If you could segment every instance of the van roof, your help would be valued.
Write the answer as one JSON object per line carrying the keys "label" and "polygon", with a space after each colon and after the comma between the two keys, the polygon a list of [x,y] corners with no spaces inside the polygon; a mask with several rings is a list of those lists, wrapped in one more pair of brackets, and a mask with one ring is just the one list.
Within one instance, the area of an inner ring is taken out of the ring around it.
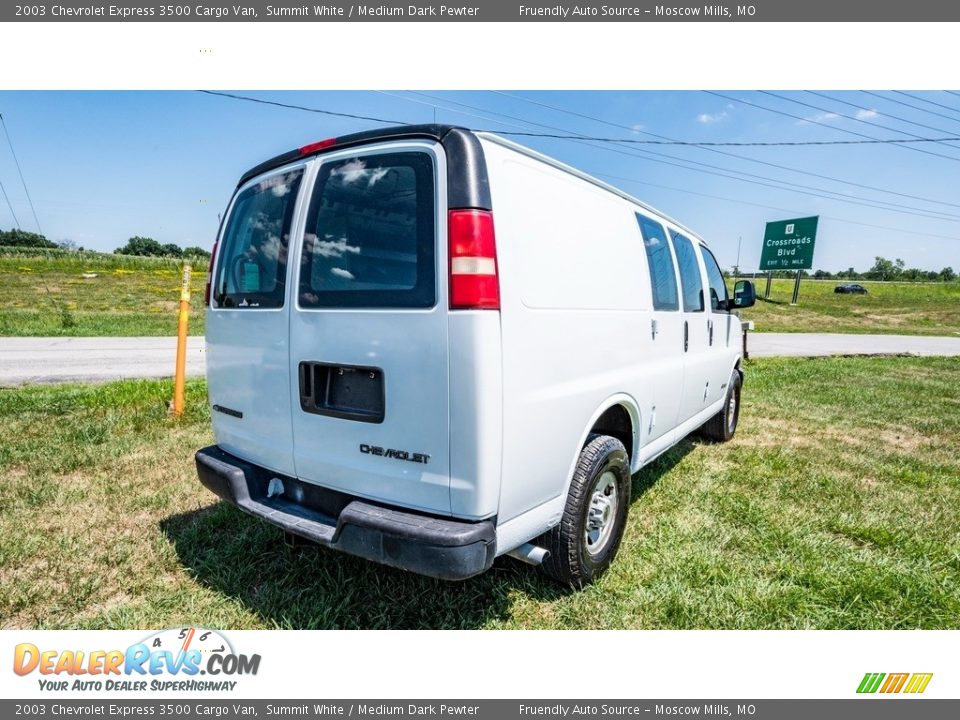
{"label": "van roof", "polygon": [[[257,165],[244,173],[238,183],[238,188],[255,176],[302,158],[357,145],[400,139],[430,139],[443,142],[452,136],[456,141],[455,146],[467,164],[474,162],[469,147],[471,138],[481,138],[498,144],[545,163],[609,191],[673,224],[703,245],[708,245],[699,234],[662,212],[626,192],[595,177],[541,153],[491,132],[473,131],[466,127],[444,124],[417,124],[386,127],[334,137],[283,153]],[[456,188],[473,200],[466,205],[490,207],[488,190],[485,177],[481,187]]]}

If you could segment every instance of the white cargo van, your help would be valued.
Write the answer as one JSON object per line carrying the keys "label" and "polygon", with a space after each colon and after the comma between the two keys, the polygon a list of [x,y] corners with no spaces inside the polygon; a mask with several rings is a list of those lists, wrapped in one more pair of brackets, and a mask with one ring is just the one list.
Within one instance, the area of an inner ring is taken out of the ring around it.
{"label": "white cargo van", "polygon": [[740,322],[730,309],[754,304],[754,286],[741,281],[730,299],[717,260],[695,233],[613,187],[503,138],[455,127],[428,125],[383,129],[321,141],[263,163],[243,175],[225,216],[212,261],[206,329],[208,386],[216,444],[196,453],[199,478],[212,492],[291,534],[355,555],[439,578],[463,579],[487,570],[498,555],[513,554],[572,586],[590,583],[608,567],[619,546],[631,497],[631,474],[697,428],[715,440],[728,440],[736,430],[742,382]]}

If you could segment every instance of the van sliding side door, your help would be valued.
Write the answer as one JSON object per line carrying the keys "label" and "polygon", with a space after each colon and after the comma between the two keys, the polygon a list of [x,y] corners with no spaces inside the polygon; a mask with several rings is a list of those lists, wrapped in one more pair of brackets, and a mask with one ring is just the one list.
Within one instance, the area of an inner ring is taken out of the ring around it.
{"label": "van sliding side door", "polygon": [[645,370],[653,396],[653,405],[648,408],[640,408],[643,425],[641,436],[646,438],[646,444],[659,440],[652,451],[656,453],[661,444],[669,445],[672,441],[680,413],[684,378],[684,335],[675,259],[663,225],[637,212],[636,217],[641,231],[647,262],[652,304],[649,353],[644,360]]}

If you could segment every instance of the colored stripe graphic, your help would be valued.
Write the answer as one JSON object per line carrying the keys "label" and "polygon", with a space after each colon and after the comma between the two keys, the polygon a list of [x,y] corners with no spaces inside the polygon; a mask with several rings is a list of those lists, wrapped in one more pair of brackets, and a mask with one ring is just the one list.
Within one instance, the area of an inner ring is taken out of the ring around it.
{"label": "colored stripe graphic", "polygon": [[923,693],[932,678],[932,673],[914,673],[904,691],[906,693]]}
{"label": "colored stripe graphic", "polygon": [[890,673],[880,690],[881,693],[899,693],[909,676],[909,673]]}
{"label": "colored stripe graphic", "polygon": [[870,694],[878,692],[884,694],[908,693],[913,694],[923,693],[932,679],[933,673],[892,673],[888,675],[883,673],[871,673],[867,672],[864,676],[856,690],[858,694]]}
{"label": "colored stripe graphic", "polygon": [[857,690],[857,693],[875,693],[885,675],[885,673],[866,673]]}

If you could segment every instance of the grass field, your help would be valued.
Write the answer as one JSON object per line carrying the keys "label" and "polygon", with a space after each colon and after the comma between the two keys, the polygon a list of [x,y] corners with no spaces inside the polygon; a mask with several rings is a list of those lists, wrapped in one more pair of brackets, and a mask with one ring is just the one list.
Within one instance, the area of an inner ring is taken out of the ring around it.
{"label": "grass field", "polygon": [[834,287],[847,281],[819,281],[808,279],[802,281],[798,306],[790,306],[794,282],[790,280],[773,280],[770,300],[763,300],[766,280],[759,278],[755,281],[758,295],[757,305],[741,313],[744,319],[755,321],[757,332],[807,332],[941,335],[960,335],[960,282],[942,283],[893,283],[856,281],[868,289],[869,295],[834,294]]}
{"label": "grass field", "polygon": [[[61,253],[38,256],[0,253],[0,282],[3,288],[3,303],[0,307],[0,336],[172,336],[176,335],[181,278],[178,260],[156,258],[143,258],[92,253]],[[204,264],[192,274],[192,309],[190,332],[197,335],[203,332],[203,297],[206,273]],[[83,274],[96,274],[95,278],[84,278]]]}
{"label": "grass field", "polygon": [[[4,288],[4,303],[0,309],[0,336],[173,336],[176,332],[180,277],[177,260],[56,251],[37,257],[0,248],[0,282]],[[950,335],[960,335],[960,283],[862,283],[871,290],[868,296],[837,295],[832,290],[839,282],[803,280],[799,306],[790,307],[793,284],[791,280],[774,280],[770,301],[759,299],[755,307],[743,312],[744,319],[755,321],[757,332],[815,332]],[[193,272],[190,334],[204,334],[203,293],[207,270],[203,263]],[[762,297],[766,280],[757,279],[758,294]],[[83,278],[83,274],[96,273],[96,278]]]}
{"label": "grass field", "polygon": [[0,625],[7,628],[143,628],[193,624],[229,628],[960,628],[960,359],[877,359],[755,360],[748,369],[740,431],[732,443],[712,446],[690,438],[634,477],[630,522],[618,560],[597,585],[576,593],[563,589],[512,559],[499,559],[489,573],[458,585],[425,579],[313,547],[288,549],[279,531],[216,501],[196,480],[191,453],[211,441],[203,382],[188,384],[188,414],[178,423],[165,417],[170,384],[159,381],[124,382],[99,386],[30,387],[0,392],[0,566]]}

